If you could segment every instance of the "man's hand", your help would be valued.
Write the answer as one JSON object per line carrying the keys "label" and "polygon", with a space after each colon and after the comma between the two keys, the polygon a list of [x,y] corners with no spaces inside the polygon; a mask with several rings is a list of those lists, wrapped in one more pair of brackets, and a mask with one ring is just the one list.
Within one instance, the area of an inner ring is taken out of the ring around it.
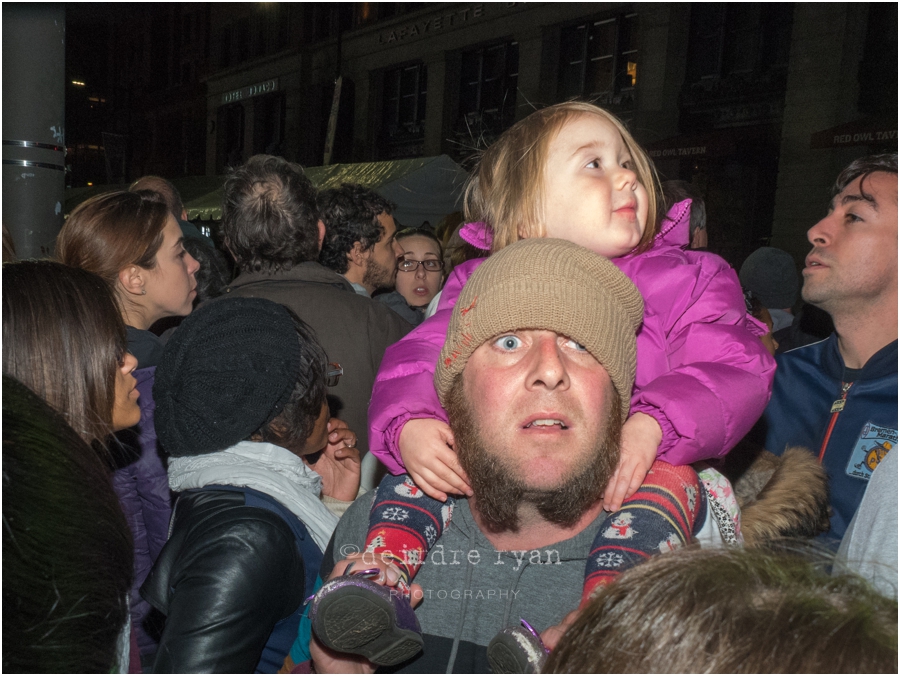
{"label": "man's hand", "polygon": [[454,448],[454,436],[449,426],[440,420],[430,419],[411,419],[403,425],[399,439],[399,447],[404,466],[416,485],[432,498],[442,502],[446,501],[448,493],[461,494],[471,497],[473,493],[467,477],[459,462]]}
{"label": "man's hand", "polygon": [[377,667],[363,656],[344,653],[338,653],[322,645],[313,632],[310,644],[310,657],[315,669],[315,673],[326,674],[373,674]]}
{"label": "man's hand", "polygon": [[550,627],[540,634],[540,636],[545,646],[551,651],[555,649],[564,634],[581,613],[581,609],[576,609],[565,616],[559,624]]}
{"label": "man's hand", "polygon": [[662,431],[656,420],[651,416],[641,413],[634,413],[623,425],[620,444],[620,457],[618,465],[604,492],[604,509],[608,512],[618,511],[624,501],[633,495],[642,484],[651,466],[656,459],[657,451],[662,438]]}
{"label": "man's hand", "polygon": [[355,433],[347,427],[346,423],[336,418],[331,418],[328,423],[328,442],[318,459],[309,465],[322,477],[324,494],[335,499],[347,502],[355,500],[359,491],[360,475],[360,452],[355,446],[357,438]]}

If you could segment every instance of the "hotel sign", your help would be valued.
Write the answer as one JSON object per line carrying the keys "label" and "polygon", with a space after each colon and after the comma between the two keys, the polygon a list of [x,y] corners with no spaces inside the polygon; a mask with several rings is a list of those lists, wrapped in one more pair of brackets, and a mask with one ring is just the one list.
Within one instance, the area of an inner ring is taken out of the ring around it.
{"label": "hotel sign", "polygon": [[[454,8],[447,12],[386,31],[378,33],[378,44],[391,44],[413,38],[430,35],[447,29],[467,23],[472,20],[479,19],[485,15],[485,4],[475,4],[460,8]],[[507,9],[521,3],[512,2],[490,4],[497,5],[503,4]]]}
{"label": "hotel sign", "polygon": [[222,95],[221,105],[240,101],[276,91],[278,90],[278,79],[276,78],[228,92]]}

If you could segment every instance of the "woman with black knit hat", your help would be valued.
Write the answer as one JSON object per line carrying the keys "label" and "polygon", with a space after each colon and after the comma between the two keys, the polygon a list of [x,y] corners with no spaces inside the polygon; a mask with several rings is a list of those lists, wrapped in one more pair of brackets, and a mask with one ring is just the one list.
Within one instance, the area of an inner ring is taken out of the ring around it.
{"label": "woman with black knit hat", "polygon": [[297,632],[303,600],[312,593],[324,549],[337,522],[337,513],[358,495],[359,455],[355,447],[356,435],[335,419],[329,420],[325,390],[330,367],[310,328],[284,307],[263,299],[225,298],[208,303],[189,316],[167,344],[156,373],[154,388],[157,435],[169,458],[169,485],[178,495],[168,542],[141,590],[143,597],[168,617],[153,671],[170,673],[273,672],[279,668]]}

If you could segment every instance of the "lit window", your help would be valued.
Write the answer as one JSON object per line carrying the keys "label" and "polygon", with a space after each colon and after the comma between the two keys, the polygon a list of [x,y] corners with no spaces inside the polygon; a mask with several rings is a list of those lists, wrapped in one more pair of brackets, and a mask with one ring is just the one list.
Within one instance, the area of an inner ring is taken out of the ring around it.
{"label": "lit window", "polygon": [[591,99],[603,105],[629,103],[632,99],[628,92],[636,85],[637,78],[638,56],[637,13],[599,20],[562,29],[559,88],[560,99],[579,97]]}

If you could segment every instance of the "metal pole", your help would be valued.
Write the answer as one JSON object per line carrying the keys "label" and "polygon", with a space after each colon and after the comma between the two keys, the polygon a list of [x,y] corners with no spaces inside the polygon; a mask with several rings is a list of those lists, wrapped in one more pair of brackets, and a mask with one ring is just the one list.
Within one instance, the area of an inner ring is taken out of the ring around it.
{"label": "metal pole", "polygon": [[2,217],[13,238],[19,258],[46,257],[52,254],[55,238],[63,223],[65,176],[65,9],[63,4],[2,3],[3,101],[2,129],[3,167]]}

